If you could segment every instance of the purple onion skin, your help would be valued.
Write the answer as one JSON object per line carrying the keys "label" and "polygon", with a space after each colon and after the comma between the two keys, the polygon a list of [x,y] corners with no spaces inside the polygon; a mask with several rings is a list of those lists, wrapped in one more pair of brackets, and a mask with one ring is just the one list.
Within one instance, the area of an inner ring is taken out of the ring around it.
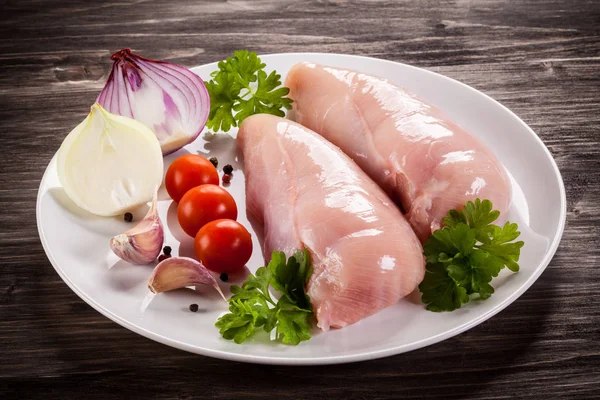
{"label": "purple onion skin", "polygon": [[[130,118],[136,119],[131,106],[131,100],[127,94],[127,85],[131,92],[136,93],[142,86],[144,79],[141,72],[152,75],[163,84],[178,86],[179,91],[188,101],[187,108],[193,111],[187,118],[192,121],[197,122],[198,127],[186,140],[175,147],[166,150],[163,145],[167,143],[168,136],[160,138],[164,134],[157,129],[167,130],[168,124],[164,123],[158,126],[149,126],[155,133],[160,141],[164,156],[172,153],[192,142],[200,135],[207,121],[210,108],[210,98],[203,80],[197,75],[182,66],[162,61],[153,60],[133,53],[128,47],[115,53],[110,57],[113,62],[113,66],[105,86],[97,98],[97,102],[110,112]],[[168,117],[181,119],[183,110],[178,108],[170,93],[161,86],[163,90],[163,104]],[[160,86],[155,80],[154,84]]]}

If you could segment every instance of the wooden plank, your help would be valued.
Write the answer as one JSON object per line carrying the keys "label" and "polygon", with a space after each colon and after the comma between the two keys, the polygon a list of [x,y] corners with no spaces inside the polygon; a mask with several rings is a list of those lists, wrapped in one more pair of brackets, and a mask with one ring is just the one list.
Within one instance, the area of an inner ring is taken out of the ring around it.
{"label": "wooden plank", "polygon": [[[600,3],[596,1],[527,0],[387,1],[295,1],[291,0],[150,2],[125,0],[101,2],[53,1],[5,1],[0,22],[0,217],[0,393],[7,398],[193,398],[197,397],[232,398],[305,398],[327,396],[335,398],[594,398],[600,388],[599,303],[600,269]],[[367,362],[327,367],[303,367],[251,366],[192,355],[155,343],[122,328],[95,312],[67,288],[49,264],[38,238],[35,219],[35,199],[43,170],[67,133],[84,117],[104,83],[110,68],[109,54],[122,47],[130,47],[147,56],[192,66],[223,59],[238,47],[265,53],[296,51],[340,52],[373,56],[416,65],[456,78],[494,97],[514,111],[538,133],[554,155],[564,177],[568,201],[568,219],[563,241],[548,269],[527,293],[502,313],[470,331],[439,344],[399,356]]]}

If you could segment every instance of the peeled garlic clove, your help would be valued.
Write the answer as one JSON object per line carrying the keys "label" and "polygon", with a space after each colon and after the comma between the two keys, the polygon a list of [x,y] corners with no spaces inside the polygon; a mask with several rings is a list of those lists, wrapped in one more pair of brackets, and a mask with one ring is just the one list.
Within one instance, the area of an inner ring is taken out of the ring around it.
{"label": "peeled garlic clove", "polygon": [[158,215],[157,204],[157,190],[155,190],[152,201],[152,204],[147,214],[136,226],[129,230],[112,238],[110,242],[110,247],[117,256],[125,261],[135,264],[147,264],[155,261],[161,252],[162,247],[164,240],[164,232],[162,224]]}
{"label": "peeled garlic clove", "polygon": [[110,113],[97,103],[92,106],[88,117],[71,131],[60,147],[57,158],[57,170],[60,182],[67,195],[76,205],[89,212],[101,216],[115,216],[148,202],[152,197],[154,188],[162,183],[163,173],[163,160],[160,144],[153,131],[139,121]]}
{"label": "peeled garlic clove", "polygon": [[149,289],[156,294],[189,286],[195,286],[203,284],[209,284],[213,286],[226,301],[226,299],[218,285],[217,281],[203,264],[191,258],[185,257],[171,257],[164,260],[157,265],[149,279],[148,284]]}

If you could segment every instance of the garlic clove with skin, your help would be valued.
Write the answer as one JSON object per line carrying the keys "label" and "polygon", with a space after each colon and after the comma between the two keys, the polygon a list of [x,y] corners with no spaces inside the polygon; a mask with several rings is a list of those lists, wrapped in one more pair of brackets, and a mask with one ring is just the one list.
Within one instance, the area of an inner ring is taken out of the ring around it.
{"label": "garlic clove with skin", "polygon": [[170,257],[157,264],[148,281],[148,286],[151,292],[156,294],[189,286],[195,286],[203,284],[208,284],[213,286],[226,301],[226,299],[219,286],[216,280],[204,265],[196,260],[186,257]]}
{"label": "garlic clove with skin", "polygon": [[157,190],[155,190],[152,200],[152,204],[146,216],[134,227],[121,234],[114,236],[110,242],[110,247],[115,254],[123,260],[133,264],[147,264],[155,261],[161,252],[164,239],[164,230],[158,214],[157,205]]}

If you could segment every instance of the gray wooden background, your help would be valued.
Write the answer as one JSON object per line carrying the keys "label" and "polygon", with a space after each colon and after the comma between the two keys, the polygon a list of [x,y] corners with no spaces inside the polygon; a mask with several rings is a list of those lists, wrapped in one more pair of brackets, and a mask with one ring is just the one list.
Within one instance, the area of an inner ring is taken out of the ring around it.
{"label": "gray wooden background", "polygon": [[[162,399],[219,398],[478,398],[598,398],[600,389],[600,130],[600,1],[588,0],[325,1],[270,0],[248,1],[5,1],[1,1],[0,30],[0,394],[2,398],[87,399],[134,398]],[[243,47],[261,53],[311,51],[359,54],[409,63],[453,77],[480,90],[512,109],[539,134],[554,156],[564,177],[568,200],[568,220],[563,240],[550,266],[533,287],[505,311],[472,330],[437,345],[395,357],[347,365],[300,368],[246,365],[196,356],[145,339],[104,318],[72,293],[51,267],[38,240],[35,217],[36,192],[45,167],[67,133],[84,118],[108,75],[111,53],[127,46],[149,57],[192,66],[222,59]]]}

